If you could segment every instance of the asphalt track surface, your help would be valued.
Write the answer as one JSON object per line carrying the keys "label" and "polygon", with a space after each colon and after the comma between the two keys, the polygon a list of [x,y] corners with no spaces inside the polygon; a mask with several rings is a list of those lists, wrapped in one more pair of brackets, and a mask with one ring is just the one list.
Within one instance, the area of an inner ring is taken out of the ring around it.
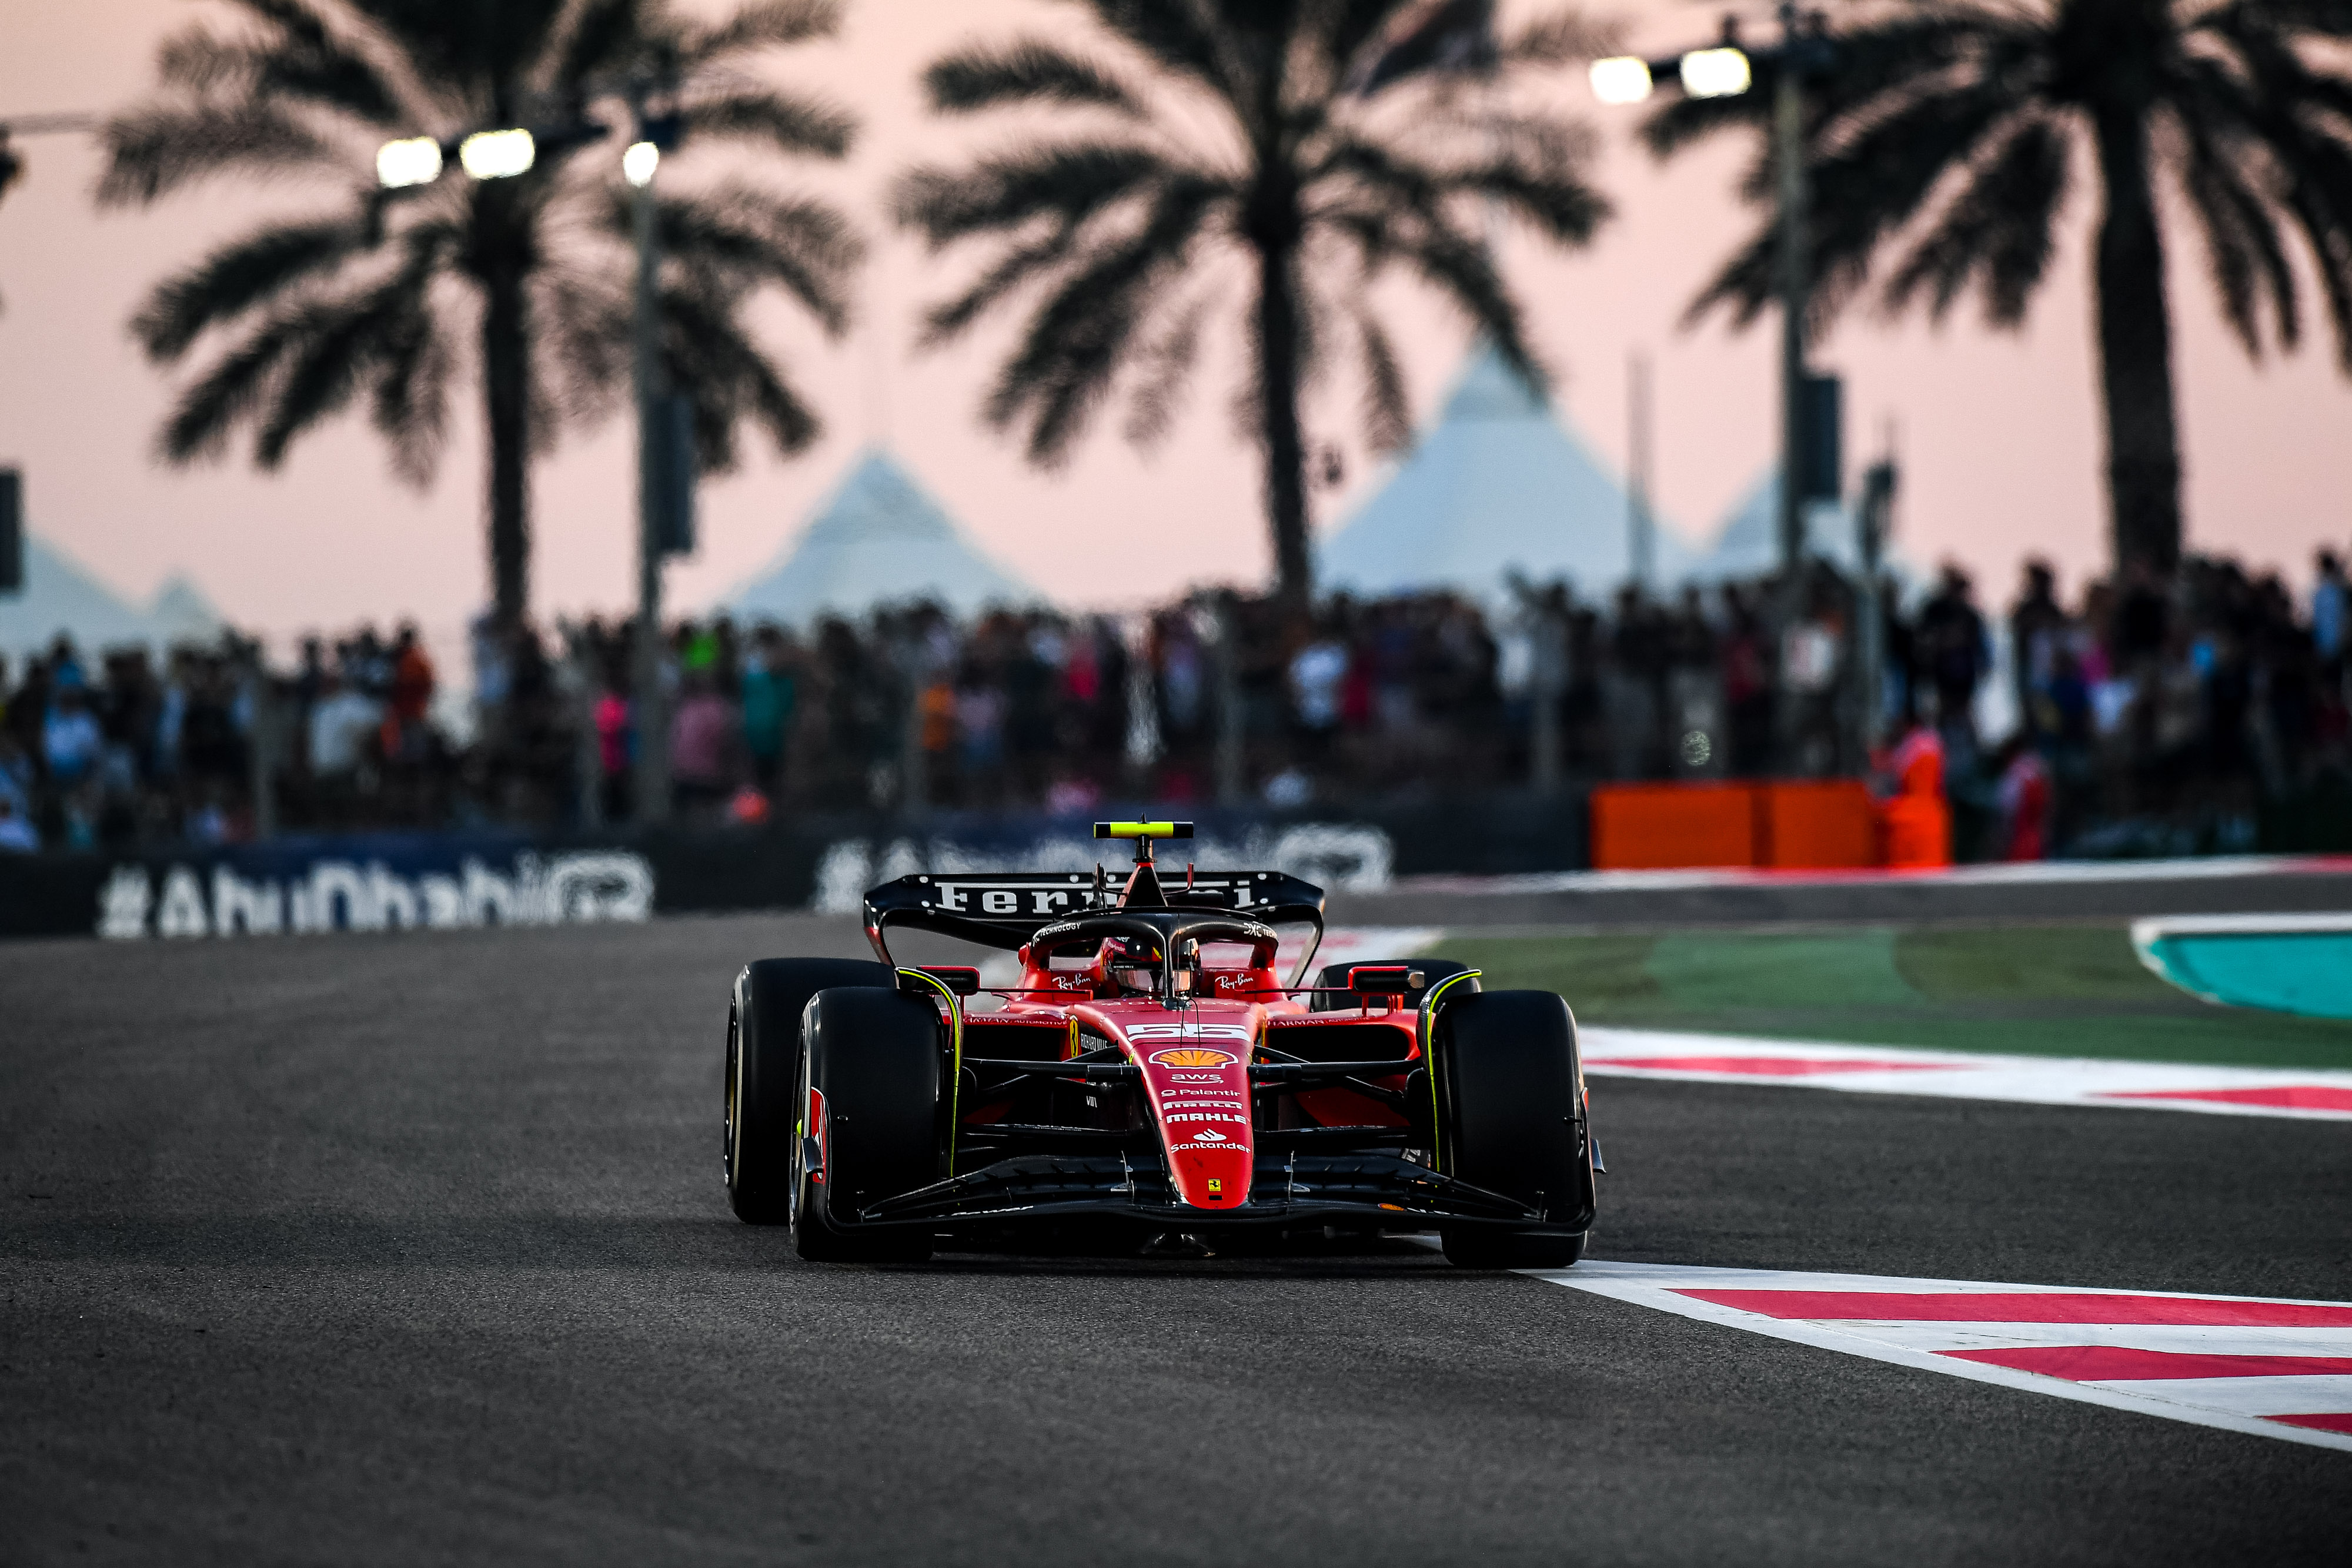
{"label": "asphalt track surface", "polygon": [[[898,1270],[801,1265],[780,1232],[733,1222],[718,1180],[719,1046],[727,978],[749,955],[855,946],[845,925],[748,917],[615,927],[166,945],[24,944],[0,952],[0,1560],[14,1563],[2343,1563],[2352,1534],[2352,1470],[2346,1455],[1940,1377],[1680,1319],[1512,1275],[1460,1272],[1417,1247],[1274,1260],[1035,1260],[963,1255]],[[1595,1087],[1596,1126],[1610,1159],[1595,1254],[1627,1260],[2352,1300],[2352,1162],[2338,1125],[1611,1080]]]}

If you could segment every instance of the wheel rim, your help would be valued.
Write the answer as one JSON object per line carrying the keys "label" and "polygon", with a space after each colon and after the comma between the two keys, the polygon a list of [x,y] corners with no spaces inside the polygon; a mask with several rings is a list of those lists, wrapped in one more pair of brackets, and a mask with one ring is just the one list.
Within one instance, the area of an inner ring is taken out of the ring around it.
{"label": "wheel rim", "polygon": [[740,1022],[737,1009],[730,1005],[728,1027],[722,1132],[722,1163],[727,1182],[731,1186],[735,1179],[740,1104]]}
{"label": "wheel rim", "polygon": [[795,1234],[801,1227],[803,1189],[803,1154],[808,1130],[801,1124],[809,1100],[803,1075],[806,1070],[805,1049],[795,1054],[793,1093],[790,1120],[792,1127],[786,1161],[787,1185],[787,1224]]}

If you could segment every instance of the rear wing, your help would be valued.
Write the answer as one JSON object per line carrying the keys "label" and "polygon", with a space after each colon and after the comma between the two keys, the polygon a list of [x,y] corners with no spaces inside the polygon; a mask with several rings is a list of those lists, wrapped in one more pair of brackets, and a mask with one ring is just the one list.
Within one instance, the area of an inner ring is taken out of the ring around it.
{"label": "rear wing", "polygon": [[[1118,884],[1107,882],[1099,867],[1096,873],[917,873],[869,889],[863,903],[867,939],[886,962],[891,962],[884,933],[892,926],[909,926],[1007,951],[1022,947],[1043,926],[1088,913],[1106,913],[1120,908]],[[1150,908],[1228,912],[1268,924],[1310,924],[1322,933],[1324,890],[1284,873],[1263,871],[1192,873],[1181,881],[1171,872],[1161,887],[1163,902]]]}

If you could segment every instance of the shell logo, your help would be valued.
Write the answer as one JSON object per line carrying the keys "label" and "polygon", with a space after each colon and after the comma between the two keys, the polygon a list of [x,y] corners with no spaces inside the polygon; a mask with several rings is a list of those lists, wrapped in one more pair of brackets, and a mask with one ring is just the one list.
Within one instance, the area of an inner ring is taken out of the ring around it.
{"label": "shell logo", "polygon": [[1202,1068],[1229,1066],[1236,1060],[1231,1053],[1213,1049],[1193,1047],[1165,1050],[1153,1053],[1148,1060],[1153,1063],[1169,1067]]}

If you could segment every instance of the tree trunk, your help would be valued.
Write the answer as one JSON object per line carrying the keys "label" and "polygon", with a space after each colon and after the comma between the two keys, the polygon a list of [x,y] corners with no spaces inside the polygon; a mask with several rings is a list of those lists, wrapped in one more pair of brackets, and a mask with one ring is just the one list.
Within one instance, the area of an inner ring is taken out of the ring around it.
{"label": "tree trunk", "polygon": [[2166,573],[2177,563],[2181,543],[2180,473],[2162,244],[2152,190],[2147,119],[2135,105],[2103,111],[2095,129],[2105,196],[2095,261],[2095,294],[2106,425],[2109,498],[2113,545],[2118,572],[2139,561]]}
{"label": "tree trunk", "polygon": [[1299,415],[1298,307],[1294,272],[1295,253],[1286,247],[1262,245],[1259,251],[1260,285],[1257,304],[1256,341],[1267,511],[1274,543],[1277,598],[1288,611],[1304,612],[1311,602],[1312,583],[1306,509],[1305,451]]}
{"label": "tree trunk", "polygon": [[501,626],[519,625],[527,611],[529,579],[528,469],[530,435],[529,319],[521,266],[501,257],[488,270],[482,340],[488,457],[488,543],[494,616]]}

